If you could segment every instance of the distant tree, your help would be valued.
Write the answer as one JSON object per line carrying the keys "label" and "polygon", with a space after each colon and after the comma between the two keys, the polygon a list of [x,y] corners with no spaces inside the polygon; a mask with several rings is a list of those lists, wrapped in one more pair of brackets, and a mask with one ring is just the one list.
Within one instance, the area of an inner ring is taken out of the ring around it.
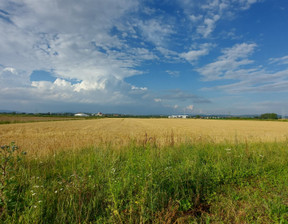
{"label": "distant tree", "polygon": [[266,114],[261,114],[260,119],[278,119],[278,115],[275,113],[264,113]]}

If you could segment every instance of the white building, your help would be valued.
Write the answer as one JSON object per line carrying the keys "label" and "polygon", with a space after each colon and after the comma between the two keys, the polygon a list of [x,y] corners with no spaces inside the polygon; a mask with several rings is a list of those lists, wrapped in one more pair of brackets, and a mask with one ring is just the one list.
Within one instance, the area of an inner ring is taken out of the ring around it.
{"label": "white building", "polygon": [[83,117],[89,117],[89,115],[84,113],[77,113],[75,114],[74,115],[74,116]]}
{"label": "white building", "polygon": [[189,116],[187,115],[171,115],[167,117],[170,118],[180,118],[185,119]]}

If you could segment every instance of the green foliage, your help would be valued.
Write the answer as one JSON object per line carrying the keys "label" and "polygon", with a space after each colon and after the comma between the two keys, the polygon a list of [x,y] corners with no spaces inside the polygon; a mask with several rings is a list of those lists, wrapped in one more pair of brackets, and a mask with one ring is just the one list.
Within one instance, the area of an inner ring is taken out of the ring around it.
{"label": "green foliage", "polygon": [[20,153],[18,148],[13,141],[10,145],[5,145],[1,146],[0,157],[0,215],[3,217],[7,216],[16,207],[18,198],[17,199],[17,194],[19,190],[19,183],[17,180],[18,171],[21,169],[22,163],[22,157],[25,153],[24,152]]}
{"label": "green foliage", "polygon": [[278,119],[278,115],[275,113],[264,113],[266,114],[261,114],[260,119]]}
{"label": "green foliage", "polygon": [[[10,177],[14,176],[15,183],[6,182],[4,186],[9,187],[11,192],[18,192],[12,197],[14,205],[4,207],[7,211],[0,219],[3,223],[172,223],[176,222],[193,223],[267,223],[280,222],[284,223],[287,218],[288,207],[286,199],[288,198],[288,160],[287,143],[230,144],[215,144],[204,143],[191,145],[173,146],[165,148],[158,148],[148,144],[142,147],[132,145],[121,150],[94,148],[87,148],[80,151],[60,153],[48,158],[35,158],[21,162],[21,166],[14,172],[10,173]],[[14,165],[19,163],[15,160]]]}

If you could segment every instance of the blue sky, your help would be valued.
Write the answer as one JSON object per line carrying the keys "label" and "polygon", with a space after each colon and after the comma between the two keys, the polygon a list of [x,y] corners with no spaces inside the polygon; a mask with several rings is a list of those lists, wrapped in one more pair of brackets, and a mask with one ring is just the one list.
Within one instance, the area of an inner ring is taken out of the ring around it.
{"label": "blue sky", "polygon": [[83,1],[73,0],[6,0],[0,2],[0,110],[14,110],[28,112],[91,112],[141,114],[170,114],[175,113],[198,114],[256,114],[273,112],[283,115],[288,115],[288,4],[287,0],[172,0],[87,0]]}

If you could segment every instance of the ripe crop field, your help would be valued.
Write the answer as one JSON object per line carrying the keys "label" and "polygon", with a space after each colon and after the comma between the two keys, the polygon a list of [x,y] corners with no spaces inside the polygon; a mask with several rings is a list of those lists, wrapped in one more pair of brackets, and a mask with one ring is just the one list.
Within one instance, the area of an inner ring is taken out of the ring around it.
{"label": "ripe crop field", "polygon": [[139,145],[149,142],[161,147],[175,144],[201,142],[221,143],[222,142],[237,143],[250,142],[280,142],[288,139],[288,126],[286,122],[261,121],[242,121],[220,120],[171,119],[133,119],[129,118],[123,119],[117,119],[76,120],[70,121],[44,122],[15,124],[11,125],[1,125],[0,134],[2,143],[8,144],[9,142],[14,141],[24,149],[37,154],[44,154],[65,149],[74,149],[92,146],[103,146],[120,147],[129,145],[133,141]]}
{"label": "ripe crop field", "polygon": [[288,126],[286,122],[268,121],[197,120],[191,119],[154,119],[108,118],[106,119],[62,121],[4,124],[0,125],[1,156],[0,165],[0,223],[208,223],[288,223]]}

